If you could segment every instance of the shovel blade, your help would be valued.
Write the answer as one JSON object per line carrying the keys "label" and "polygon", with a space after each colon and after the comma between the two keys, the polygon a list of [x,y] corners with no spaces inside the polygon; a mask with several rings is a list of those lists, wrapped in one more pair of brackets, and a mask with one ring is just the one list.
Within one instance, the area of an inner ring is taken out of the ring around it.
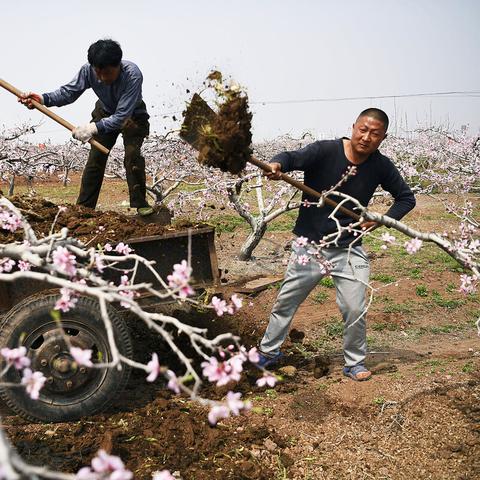
{"label": "shovel blade", "polygon": [[184,120],[180,132],[180,137],[193,147],[198,150],[198,142],[200,138],[202,128],[214,122],[217,116],[215,112],[199,94],[195,93],[193,96],[184,116]]}

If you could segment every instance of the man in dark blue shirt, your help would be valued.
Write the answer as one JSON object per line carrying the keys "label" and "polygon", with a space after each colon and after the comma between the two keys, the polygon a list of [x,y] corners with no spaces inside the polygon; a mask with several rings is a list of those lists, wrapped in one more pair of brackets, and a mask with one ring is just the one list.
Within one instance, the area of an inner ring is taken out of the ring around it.
{"label": "man in dark blue shirt", "polygon": [[[266,175],[271,179],[280,179],[280,172],[299,170],[304,172],[304,184],[320,192],[328,190],[338,183],[349,167],[354,166],[357,173],[336,189],[358,200],[363,206],[367,206],[378,185],[393,195],[394,202],[386,215],[399,220],[415,207],[415,197],[390,159],[379,153],[378,148],[387,135],[388,117],[381,109],[369,108],[360,114],[353,126],[351,138],[315,142],[298,151],[284,152],[274,157],[271,162],[272,172]],[[285,339],[294,315],[299,306],[327,272],[322,264],[316,261],[309,250],[309,242],[319,242],[338,230],[338,225],[331,217],[334,209],[326,204],[322,209],[308,203],[317,201],[303,193],[302,202],[294,230],[298,237],[293,244],[293,253],[275,304],[272,310],[268,327],[260,344],[260,366],[274,365],[283,355],[279,350]],[[366,342],[365,298],[369,277],[369,263],[367,255],[361,246],[361,241],[350,229],[344,229],[343,233],[334,244],[322,249],[322,256],[333,265],[331,273],[337,291],[337,303],[344,319],[344,374],[357,381],[367,380],[371,375],[364,364],[367,349]],[[352,223],[352,219],[341,212],[335,212],[335,218],[343,228]],[[365,229],[376,227],[375,222],[364,222],[361,226]],[[351,209],[353,204],[343,204]],[[332,196],[333,200],[341,200]]]}
{"label": "man in dark blue shirt", "polygon": [[[88,63],[82,66],[79,72],[71,82],[52,92],[41,95],[33,93],[24,94],[19,100],[32,109],[31,98],[48,107],[65,105],[75,102],[86,89],[91,88],[99,98],[92,113],[92,121],[74,129],[71,135],[84,143],[93,137],[109,149],[113,147],[120,133],[122,133],[125,150],[125,166],[131,207],[136,208],[140,215],[150,215],[153,211],[146,199],[145,161],[141,154],[142,143],[149,133],[149,116],[142,98],[142,87],[143,77],[139,67],[132,62],[122,59],[123,54],[120,45],[112,40],[99,40],[90,46],[88,52]],[[92,148],[82,176],[80,192],[77,204],[95,209],[103,180],[108,155]]]}

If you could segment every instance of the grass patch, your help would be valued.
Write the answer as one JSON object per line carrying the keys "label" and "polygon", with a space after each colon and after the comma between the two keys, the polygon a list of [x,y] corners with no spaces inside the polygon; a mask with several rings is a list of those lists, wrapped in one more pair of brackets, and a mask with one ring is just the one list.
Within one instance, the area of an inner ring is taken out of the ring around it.
{"label": "grass patch", "polygon": [[442,296],[438,291],[434,290],[432,292],[432,299],[434,303],[435,304],[443,308],[452,309],[458,308],[459,307],[465,304],[465,300],[459,299],[447,299]]}
{"label": "grass patch", "polygon": [[273,232],[287,232],[292,230],[295,224],[298,213],[295,211],[290,211],[281,215],[271,222],[268,226],[268,231]]}
{"label": "grass patch", "polygon": [[215,226],[216,232],[223,233],[229,233],[233,232],[237,230],[237,228],[244,229],[248,228],[248,226],[244,220],[240,216],[236,215],[225,214],[220,216],[214,217],[209,220],[209,224],[210,223]]}
{"label": "grass patch", "polygon": [[410,278],[415,279],[421,279],[424,277],[420,268],[414,268],[410,270],[409,274]]}
{"label": "grass patch", "polygon": [[328,288],[334,288],[335,286],[333,279],[329,276],[325,276],[327,277],[323,277],[319,283],[322,286]]}
{"label": "grass patch", "polygon": [[409,314],[413,312],[413,306],[411,301],[406,301],[402,303],[391,303],[386,305],[383,309],[384,313],[396,313]]}
{"label": "grass patch", "polygon": [[371,325],[372,330],[379,332],[385,331],[395,331],[399,330],[400,326],[399,325],[394,323],[389,322],[387,323],[375,323]]}
{"label": "grass patch", "polygon": [[466,374],[472,373],[475,371],[475,367],[473,362],[471,361],[470,361],[463,365],[462,370],[463,373],[468,373]]}
{"label": "grass patch", "polygon": [[426,286],[422,284],[423,285],[417,285],[416,288],[416,294],[421,297],[427,297],[428,295],[427,287]]}
{"label": "grass patch", "polygon": [[328,293],[322,290],[319,291],[314,293],[311,298],[314,303],[321,304],[325,303],[329,296]]}
{"label": "grass patch", "polygon": [[328,337],[333,338],[337,338],[342,336],[344,328],[343,321],[337,321],[326,325],[325,328],[325,332]]}
{"label": "grass patch", "polygon": [[386,284],[395,282],[396,280],[396,278],[391,275],[379,273],[380,274],[375,274],[371,276],[371,279],[374,280],[379,281]]}

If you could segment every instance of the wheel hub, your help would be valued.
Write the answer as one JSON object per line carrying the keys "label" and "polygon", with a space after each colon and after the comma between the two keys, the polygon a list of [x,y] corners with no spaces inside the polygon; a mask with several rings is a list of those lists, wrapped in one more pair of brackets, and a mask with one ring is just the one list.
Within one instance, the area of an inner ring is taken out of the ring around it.
{"label": "wheel hub", "polygon": [[[83,387],[95,376],[96,370],[77,365],[70,353],[69,347],[66,343],[62,331],[57,330],[48,334],[39,348],[31,351],[32,370],[41,371],[47,379],[44,389],[57,393],[70,393]],[[95,340],[85,333],[81,336],[71,337],[70,342],[72,346],[78,347],[84,349],[90,348]]]}

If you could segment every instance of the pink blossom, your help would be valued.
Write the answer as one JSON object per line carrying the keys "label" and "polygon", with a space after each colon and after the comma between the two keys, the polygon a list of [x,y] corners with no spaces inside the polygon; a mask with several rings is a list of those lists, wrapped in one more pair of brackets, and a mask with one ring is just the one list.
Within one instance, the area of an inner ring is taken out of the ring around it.
{"label": "pink blossom", "polygon": [[30,271],[32,265],[27,261],[19,260],[18,263],[18,267],[20,271]]}
{"label": "pink blossom", "polygon": [[228,309],[226,301],[219,298],[215,296],[214,295],[211,301],[211,304],[214,308],[218,316],[222,316],[224,313],[228,312]]}
{"label": "pink blossom", "polygon": [[178,394],[180,393],[180,383],[178,378],[174,372],[170,370],[167,370],[167,375],[169,379],[167,386],[167,388],[168,388]]}
{"label": "pink blossom", "polygon": [[104,271],[105,267],[102,257],[98,254],[95,254],[94,257],[95,264],[95,268],[101,273]]}
{"label": "pink blossom", "polygon": [[32,399],[37,400],[39,397],[39,393],[41,389],[44,385],[46,381],[46,379],[42,372],[37,371],[33,372],[30,368],[25,368],[23,371],[23,376],[21,382],[26,388],[27,393],[29,394]]}
{"label": "pink blossom", "polygon": [[210,424],[215,426],[220,419],[228,418],[230,414],[230,411],[228,407],[223,405],[214,405],[211,409],[208,415],[208,419]]}
{"label": "pink blossom", "polygon": [[407,253],[412,254],[416,253],[421,247],[423,242],[419,239],[418,238],[414,238],[409,241],[405,242],[405,247],[407,251]]}
{"label": "pink blossom", "polygon": [[243,369],[244,355],[237,355],[224,362],[220,362],[214,357],[210,357],[209,361],[205,361],[200,364],[203,369],[203,375],[211,382],[216,382],[217,387],[225,385],[231,381],[240,381],[240,375]]}
{"label": "pink blossom", "polygon": [[277,381],[276,377],[271,374],[267,372],[264,372],[263,377],[259,378],[256,382],[257,386],[262,387],[266,385],[271,386],[269,387],[274,387],[277,382]]}
{"label": "pink blossom", "polygon": [[92,350],[90,349],[82,349],[78,347],[70,347],[70,353],[75,361],[79,366],[83,366],[92,367],[93,365],[92,360],[91,362]]}
{"label": "pink blossom", "polygon": [[236,294],[233,294],[231,297],[231,301],[233,305],[234,309],[235,312],[242,308],[243,303],[243,299]]}
{"label": "pink blossom", "polygon": [[92,468],[95,472],[100,473],[110,473],[115,471],[124,469],[124,464],[121,459],[117,456],[110,455],[102,449],[98,451],[97,456],[93,458],[91,462]]}
{"label": "pink blossom", "polygon": [[116,245],[115,250],[118,253],[123,255],[127,255],[131,253],[133,250],[126,244],[122,242],[121,242]]}
{"label": "pink blossom", "polygon": [[476,292],[477,291],[477,287],[478,277],[474,275],[470,276],[465,274],[461,274],[463,275],[460,275],[461,284],[459,290],[461,292],[465,294],[472,294]]}
{"label": "pink blossom", "polygon": [[[122,296],[126,298],[131,300],[135,297],[135,293],[134,291],[129,289],[125,289],[125,290],[121,289],[118,293]],[[129,284],[129,279],[127,275],[122,275],[121,278],[120,286],[128,286]],[[125,301],[120,301],[120,305],[125,308],[129,308],[131,307],[130,303]]]}
{"label": "pink blossom", "polygon": [[181,298],[185,298],[188,296],[193,294],[194,292],[193,288],[189,285],[192,269],[188,264],[186,260],[182,260],[181,264],[174,264],[174,269],[171,275],[167,276],[167,279],[169,283],[169,287],[175,290],[178,290],[178,294]]}
{"label": "pink blossom", "polygon": [[6,347],[1,349],[0,353],[5,359],[8,363],[13,365],[18,371],[24,368],[30,366],[30,360],[27,356],[27,351],[26,347],[22,346],[21,347],[10,349]]}
{"label": "pink blossom", "polygon": [[93,472],[90,467],[82,467],[77,473],[75,477],[78,480],[99,480],[99,475]]}
{"label": "pink blossom", "polygon": [[104,246],[104,250],[107,252],[111,252],[113,249],[112,245],[110,243],[106,243]]}
{"label": "pink blossom", "polygon": [[152,359],[147,363],[147,372],[149,372],[147,379],[148,382],[152,382],[156,380],[156,379],[160,373],[160,366],[158,357],[157,353],[153,353],[152,355]]}
{"label": "pink blossom", "polygon": [[307,265],[310,259],[309,259],[308,255],[301,255],[297,256],[297,263],[300,265]]}
{"label": "pink blossom", "polygon": [[107,454],[104,450],[99,450],[96,457],[91,460],[91,467],[84,467],[80,469],[76,476],[76,480],[131,480],[134,474],[130,471],[125,469],[125,465],[119,457]]}
{"label": "pink blossom", "polygon": [[8,273],[12,271],[12,270],[15,265],[15,261],[11,260],[13,259],[6,258],[2,258],[1,260],[0,258],[0,273],[4,273],[4,272]]}
{"label": "pink blossom", "polygon": [[74,308],[78,300],[76,296],[74,291],[65,287],[60,290],[61,296],[56,302],[54,309],[59,310],[63,312],[67,312],[71,309]]}
{"label": "pink blossom", "polygon": [[76,260],[75,256],[69,252],[67,248],[60,246],[55,249],[52,255],[54,265],[69,276],[74,276],[76,273]]}
{"label": "pink blossom", "polygon": [[3,209],[4,210],[0,210],[0,228],[8,231],[13,232],[22,226],[22,223],[21,219],[11,212],[7,210]]}
{"label": "pink blossom", "polygon": [[304,247],[308,245],[308,238],[306,237],[300,236],[296,238],[293,243],[295,247]]}
{"label": "pink blossom", "polygon": [[248,360],[252,363],[259,363],[257,362],[261,359],[260,358],[258,351],[256,347],[253,347],[249,350],[248,355]]}
{"label": "pink blossom", "polygon": [[154,473],[152,480],[176,480],[174,476],[172,476],[170,472],[167,470],[161,470],[163,471],[158,471]]}
{"label": "pink blossom", "polygon": [[238,416],[241,410],[245,407],[245,403],[241,400],[240,401],[241,393],[239,392],[235,393],[231,391],[230,390],[227,394],[226,399],[227,405],[230,411],[233,415]]}
{"label": "pink blossom", "polygon": [[394,236],[389,234],[388,232],[384,232],[381,236],[381,240],[386,243],[391,244],[395,242],[395,238]]}

